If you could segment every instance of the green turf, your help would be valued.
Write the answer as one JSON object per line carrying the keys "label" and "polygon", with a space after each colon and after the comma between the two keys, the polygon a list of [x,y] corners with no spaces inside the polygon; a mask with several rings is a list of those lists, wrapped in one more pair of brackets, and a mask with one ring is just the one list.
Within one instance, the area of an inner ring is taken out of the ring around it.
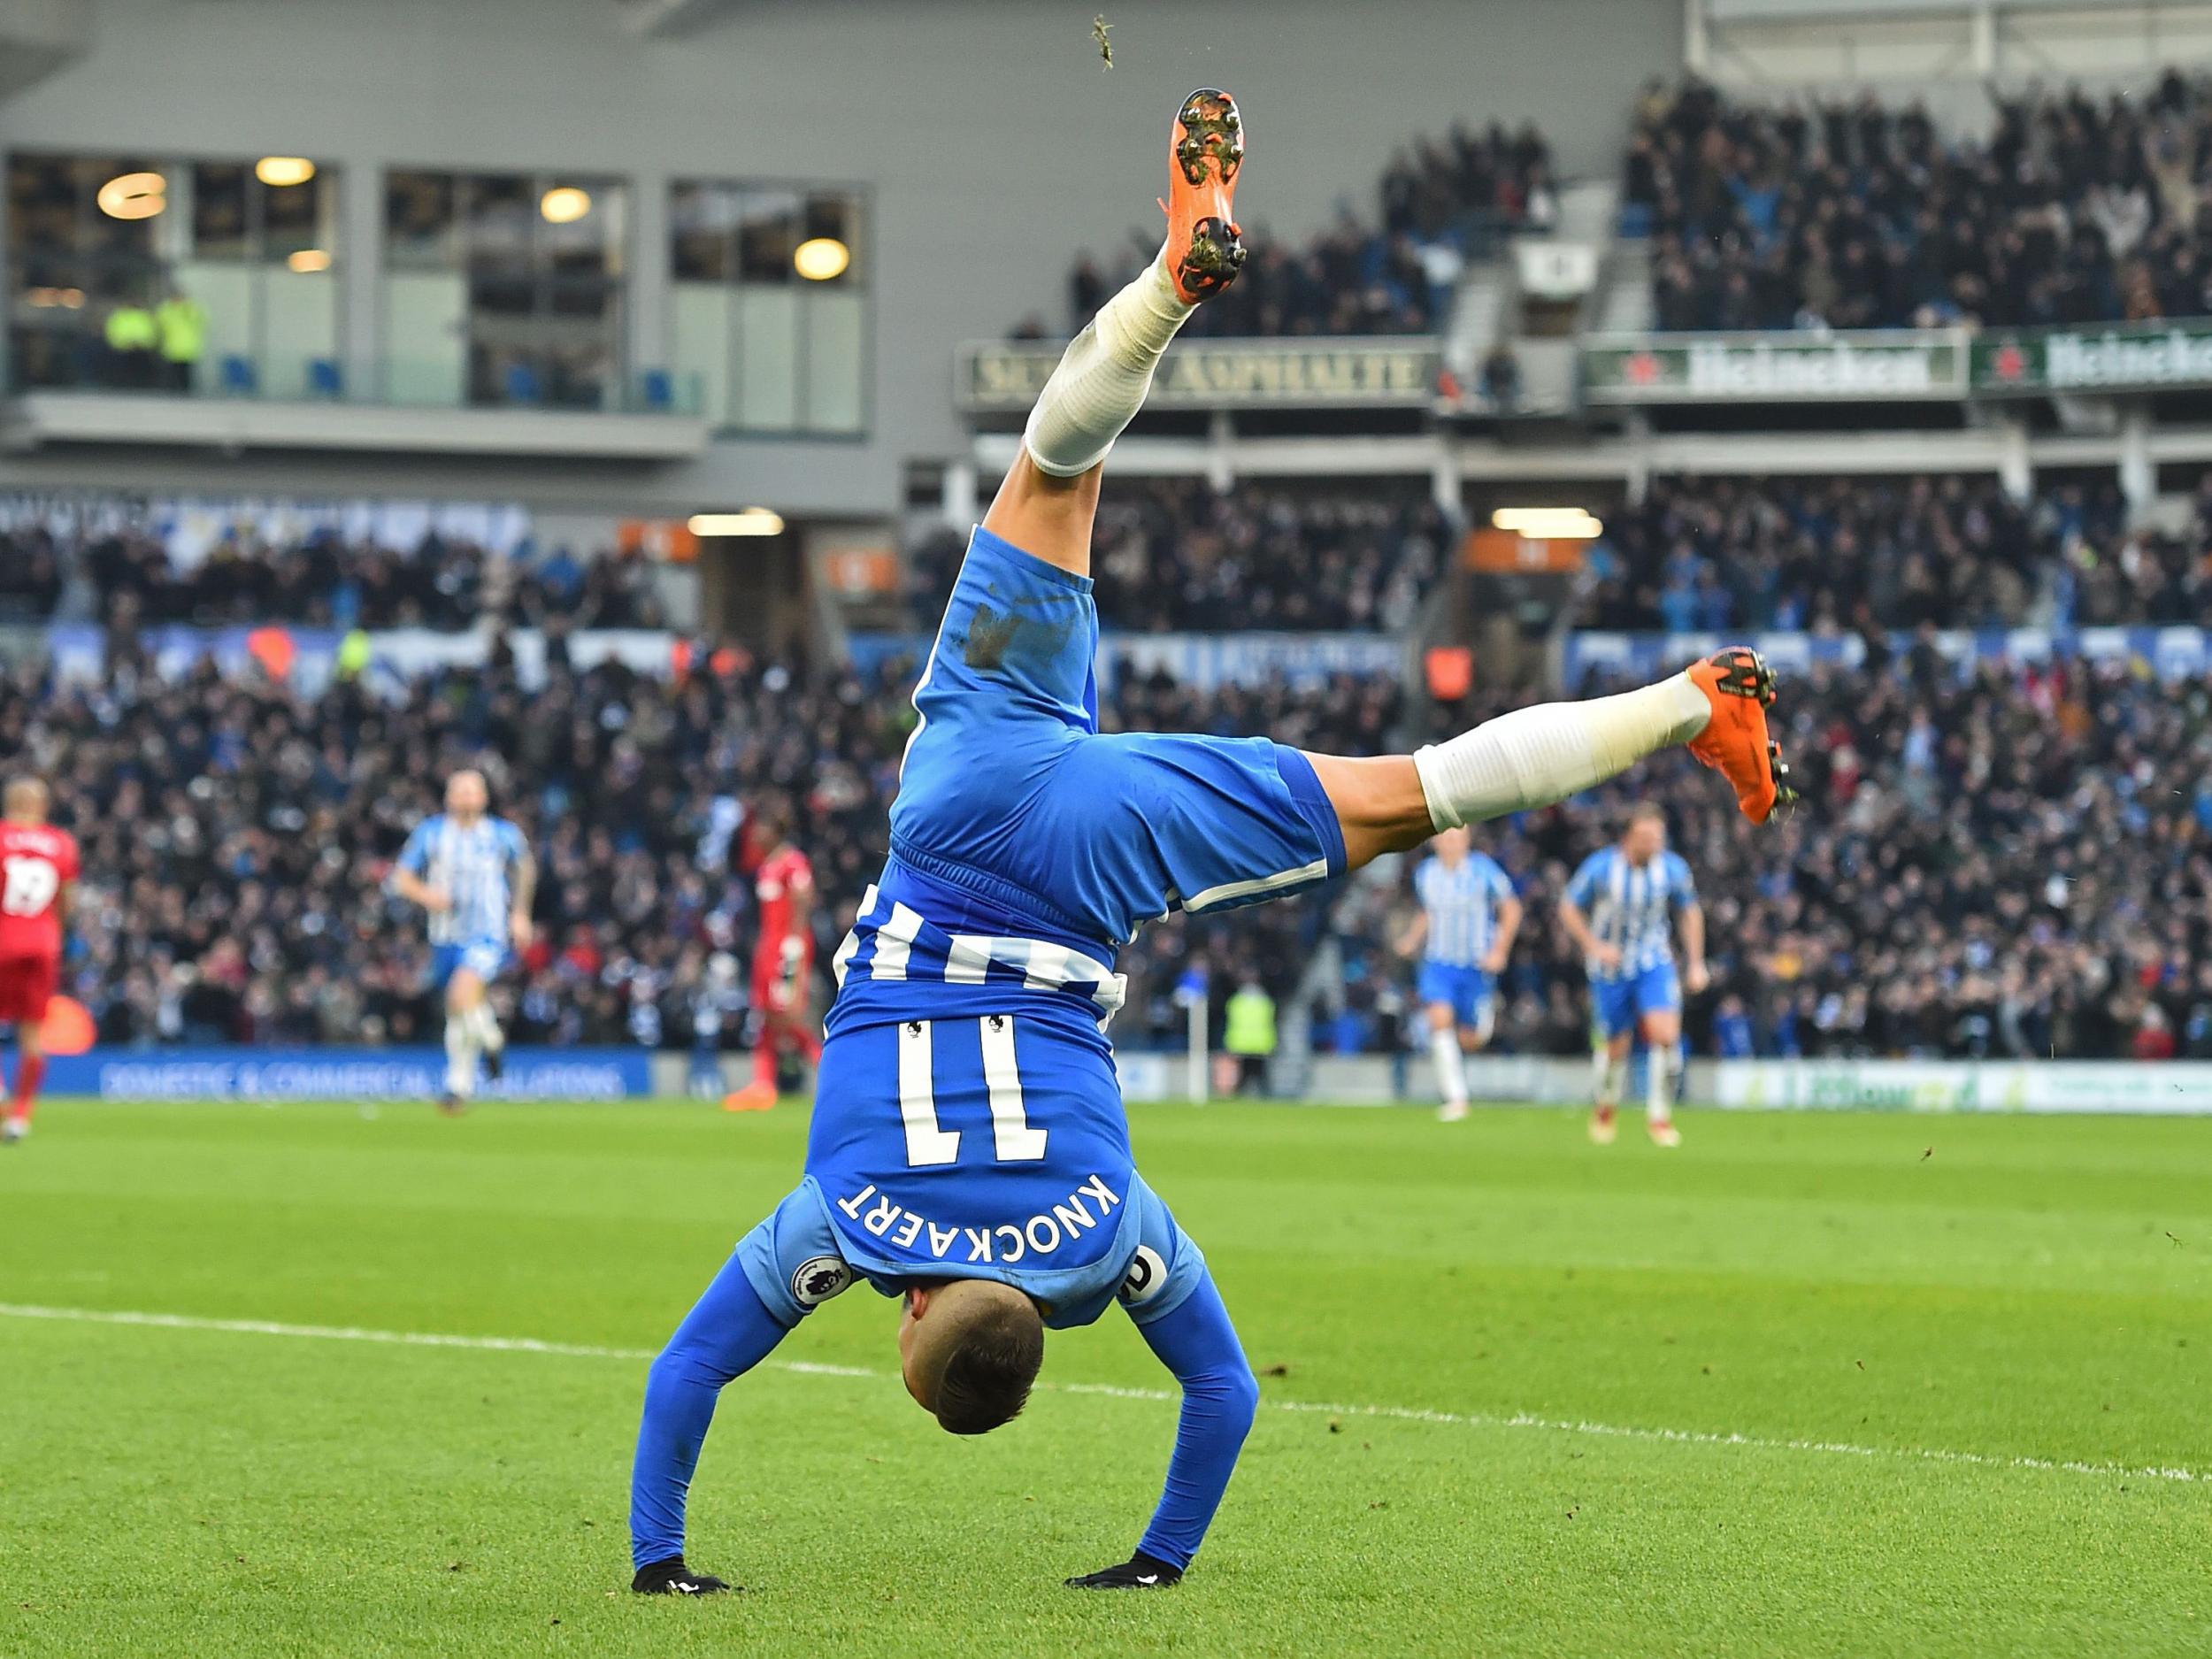
{"label": "green turf", "polygon": [[[858,1290],[818,1313],[778,1357],[872,1369],[865,1378],[763,1369],[727,1395],[695,1492],[693,1560],[753,1587],[714,1603],[651,1601],[626,1594],[625,1479],[643,1367],[634,1359],[398,1346],[0,1317],[0,1654],[1615,1655],[2202,1654],[2212,1650],[2212,1484],[2124,1471],[2212,1466],[2212,1122],[1694,1114],[1683,1152],[1589,1148],[1568,1115],[1495,1111],[1448,1129],[1419,1114],[1241,1106],[1134,1111],[1141,1164],[1210,1257],[1268,1400],[1207,1549],[1171,1594],[1083,1597],[1057,1580],[1122,1557],[1148,1515],[1173,1426],[1171,1404],[1094,1393],[1044,1391],[1016,1426],[972,1442],[940,1433],[892,1381],[892,1305]],[[57,1102],[30,1144],[0,1155],[0,1301],[651,1348],[797,1166],[804,1113],[736,1118],[691,1106],[491,1110],[455,1123],[411,1109],[93,1106]],[[1124,1320],[1050,1341],[1048,1380],[1156,1387],[1164,1379]],[[1753,1437],[1756,1446],[1632,1438],[1494,1421],[1512,1416]],[[1436,1410],[1455,1422],[1279,1409],[1314,1402]],[[2017,1467],[2013,1458],[2076,1460],[2101,1472]]]}

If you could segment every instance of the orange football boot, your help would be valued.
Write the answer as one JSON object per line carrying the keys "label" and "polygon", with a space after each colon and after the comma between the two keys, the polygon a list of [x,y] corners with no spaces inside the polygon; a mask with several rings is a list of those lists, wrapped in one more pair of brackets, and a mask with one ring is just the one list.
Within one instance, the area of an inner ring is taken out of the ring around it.
{"label": "orange football boot", "polygon": [[726,1095],[721,1109],[726,1112],[760,1111],[772,1110],[777,1102],[779,1094],[773,1086],[753,1083]]}
{"label": "orange football boot", "polygon": [[1237,277],[1248,257],[1233,215],[1234,184],[1245,150],[1241,116],[1233,97],[1222,89],[1202,87],[1187,97],[1171,127],[1170,196],[1161,203],[1169,225],[1164,257],[1179,297],[1194,305],[1224,291]]}
{"label": "orange football boot", "polygon": [[1689,677],[1704,693],[1712,710],[1709,726],[1686,747],[1699,761],[1723,772],[1735,789],[1740,811],[1755,824],[1765,824],[1778,802],[1796,800],[1796,793],[1783,781],[1788,772],[1779,757],[1778,747],[1769,736],[1765,710],[1776,699],[1775,675],[1756,651],[1732,646],[1687,670]]}

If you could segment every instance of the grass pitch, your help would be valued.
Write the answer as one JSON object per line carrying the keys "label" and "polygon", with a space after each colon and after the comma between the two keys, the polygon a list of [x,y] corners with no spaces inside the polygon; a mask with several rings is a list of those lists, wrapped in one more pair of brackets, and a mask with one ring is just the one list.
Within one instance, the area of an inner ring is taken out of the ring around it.
{"label": "grass pitch", "polygon": [[[1047,1384],[1013,1427],[975,1441],[947,1438],[904,1398],[894,1377],[893,1305],[861,1288],[828,1305],[726,1398],[695,1487],[692,1560],[750,1587],[710,1603],[628,1595],[625,1488],[643,1364],[729,1248],[796,1177],[804,1110],[737,1118],[695,1106],[495,1109],[448,1123],[419,1108],[118,1106],[57,1102],[0,1166],[0,1655],[1408,1654],[2148,1655],[2212,1650],[2212,1122],[1690,1114],[1683,1152],[1589,1148],[1569,1115],[1498,1110],[1449,1129],[1410,1112],[1136,1108],[1139,1164],[1208,1252],[1267,1400],[1209,1544],[1183,1586],[1163,1594],[1079,1595],[1058,1580],[1125,1556],[1154,1500],[1174,1425],[1166,1379],[1120,1316],[1048,1340]],[[100,1311],[568,1344],[547,1352],[85,1319]]]}

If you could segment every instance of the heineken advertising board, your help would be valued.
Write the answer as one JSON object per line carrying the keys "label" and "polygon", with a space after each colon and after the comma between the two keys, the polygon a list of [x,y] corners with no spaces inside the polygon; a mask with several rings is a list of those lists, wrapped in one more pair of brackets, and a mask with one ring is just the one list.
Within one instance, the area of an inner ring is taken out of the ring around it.
{"label": "heineken advertising board", "polygon": [[1965,335],[1956,330],[1798,334],[1597,337],[1586,343],[1582,357],[1585,396],[1589,403],[1618,404],[1748,402],[1945,400],[1960,398],[1967,389]]}
{"label": "heineken advertising board", "polygon": [[2212,388],[2212,319],[2185,319],[2181,321],[1993,332],[1976,341],[1972,353],[1972,379],[1976,391],[1992,394],[2063,394]]}
{"label": "heineken advertising board", "polygon": [[[1371,340],[1340,338],[1294,341],[1191,341],[1179,342],[1168,352],[1156,377],[1147,404],[1154,408],[1212,409],[1224,408],[1427,407],[1434,399],[1441,360],[1440,342],[1430,336]],[[1064,349],[1059,343],[1021,343],[969,346],[961,354],[956,389],[961,408],[975,411],[1025,411],[1033,403]]]}

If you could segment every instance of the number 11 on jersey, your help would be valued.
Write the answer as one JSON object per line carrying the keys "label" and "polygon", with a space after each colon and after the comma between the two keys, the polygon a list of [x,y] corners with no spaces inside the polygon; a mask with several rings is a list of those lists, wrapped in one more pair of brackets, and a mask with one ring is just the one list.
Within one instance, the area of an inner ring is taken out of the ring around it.
{"label": "number 11 on jersey", "polygon": [[[933,1063],[933,1030],[945,1022],[910,1020],[899,1026],[898,1076],[900,1104],[909,1167],[950,1165],[957,1160],[962,1133],[942,1128],[937,1118]],[[1045,1158],[1048,1132],[1027,1123],[1016,1058],[1014,1018],[995,1014],[978,1020],[983,1069],[992,1120],[995,1159],[1000,1162],[1034,1162]]]}

